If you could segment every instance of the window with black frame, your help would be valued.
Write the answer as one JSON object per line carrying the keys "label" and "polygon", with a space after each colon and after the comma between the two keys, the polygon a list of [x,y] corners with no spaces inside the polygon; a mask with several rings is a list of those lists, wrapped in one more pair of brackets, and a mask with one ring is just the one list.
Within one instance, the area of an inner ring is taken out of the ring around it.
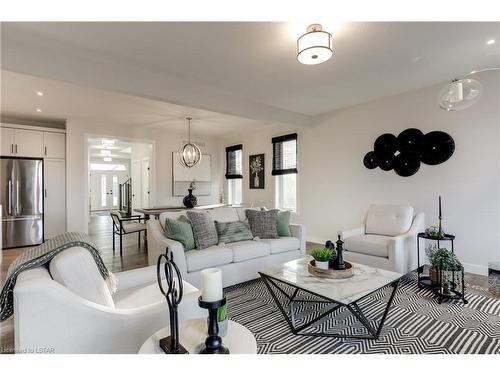
{"label": "window with black frame", "polygon": [[242,200],[242,181],[243,177],[242,164],[242,152],[243,146],[240,144],[235,146],[226,147],[226,172],[225,176],[228,181],[228,204],[236,205],[237,204],[241,204]]}
{"label": "window with black frame", "polygon": [[297,133],[289,134],[272,138],[273,150],[273,164],[272,175],[275,176],[275,200],[276,208],[283,210],[297,211],[297,176],[298,172],[297,163]]}

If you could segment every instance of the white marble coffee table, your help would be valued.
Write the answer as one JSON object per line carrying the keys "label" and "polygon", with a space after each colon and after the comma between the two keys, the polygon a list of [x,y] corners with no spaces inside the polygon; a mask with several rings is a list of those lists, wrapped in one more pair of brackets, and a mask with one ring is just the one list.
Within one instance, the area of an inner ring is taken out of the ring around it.
{"label": "white marble coffee table", "polygon": [[[309,274],[307,264],[313,258],[307,257],[288,262],[259,272],[260,275],[272,297],[289,325],[292,332],[298,335],[349,338],[360,338],[377,339],[380,333],[390,308],[398,287],[400,279],[403,275],[398,273],[353,263],[354,271],[354,276],[346,279],[332,279],[319,277]],[[346,308],[366,329],[368,333],[359,335],[322,332],[305,332],[305,330],[341,308]],[[366,318],[358,304],[360,300],[379,290],[390,285],[393,289],[378,326],[376,326]],[[304,320],[306,308],[302,304],[318,304],[318,309],[312,310],[315,314],[321,306],[319,315],[299,325],[297,320]]]}
{"label": "white marble coffee table", "polygon": [[[257,344],[255,339],[251,332],[242,325],[233,321],[229,320],[227,334],[222,339],[223,345],[227,347],[231,354],[257,354]],[[191,319],[179,323],[180,341],[189,353],[194,354],[198,353],[203,348],[205,340],[207,336],[207,323],[206,319]],[[159,347],[159,340],[165,337],[169,336],[169,328],[167,327],[158,331],[154,334],[144,343],[140,349],[139,354],[164,354],[163,350]]]}

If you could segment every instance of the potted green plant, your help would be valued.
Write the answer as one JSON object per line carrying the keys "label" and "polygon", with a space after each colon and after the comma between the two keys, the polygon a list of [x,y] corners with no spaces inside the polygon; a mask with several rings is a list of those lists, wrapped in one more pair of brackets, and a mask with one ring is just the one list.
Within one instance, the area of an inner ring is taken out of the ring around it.
{"label": "potted green plant", "polygon": [[334,251],[325,247],[318,247],[320,248],[316,248],[311,251],[311,256],[314,258],[315,262],[315,266],[318,268],[327,270],[329,267],[329,261]]}
{"label": "potted green plant", "polygon": [[453,252],[445,248],[439,248],[435,245],[431,245],[426,250],[426,254],[429,260],[431,267],[429,271],[429,277],[433,285],[440,284],[441,280],[440,281],[439,271],[442,270],[450,271],[454,270],[458,270],[462,267],[461,263]]}

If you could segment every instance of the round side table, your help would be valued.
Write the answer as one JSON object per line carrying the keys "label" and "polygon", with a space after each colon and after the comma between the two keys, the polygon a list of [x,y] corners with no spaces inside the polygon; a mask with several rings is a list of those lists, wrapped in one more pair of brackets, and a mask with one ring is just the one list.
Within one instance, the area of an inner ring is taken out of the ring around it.
{"label": "round side table", "polygon": [[[231,354],[257,354],[257,344],[255,339],[251,332],[242,325],[233,321],[229,320],[227,334],[222,339],[223,343],[229,350]],[[186,350],[191,354],[197,354],[204,347],[204,343],[207,336],[207,323],[206,319],[191,319],[179,323],[180,341]],[[163,350],[159,347],[159,340],[169,335],[169,328],[165,327],[154,334],[143,344],[139,351],[139,354],[164,354]]]}

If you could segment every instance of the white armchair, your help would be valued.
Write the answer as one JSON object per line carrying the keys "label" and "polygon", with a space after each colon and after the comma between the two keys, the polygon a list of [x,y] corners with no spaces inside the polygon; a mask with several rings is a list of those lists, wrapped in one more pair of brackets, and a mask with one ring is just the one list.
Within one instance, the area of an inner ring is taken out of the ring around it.
{"label": "white armchair", "polygon": [[368,265],[405,274],[414,270],[417,266],[416,242],[418,233],[424,231],[425,217],[423,213],[415,214],[413,208],[408,206],[386,205],[371,205],[368,211],[365,224],[356,228],[340,230],[339,234],[343,240],[345,249],[344,258],[349,261]]}
{"label": "white armchair", "polygon": [[[164,296],[160,293],[156,279],[156,267],[152,266],[114,274],[118,280],[118,291],[112,296],[88,251],[81,248],[73,248],[64,251],[56,256],[50,264],[50,271],[45,267],[25,271],[19,275],[14,291],[14,304],[15,348],[18,353],[137,353],[144,341],[155,332],[168,325],[168,308]],[[198,290],[184,281],[184,296],[179,308],[179,321],[206,316],[206,312],[198,307],[197,299],[199,295]],[[79,267],[72,266],[79,263]]]}

